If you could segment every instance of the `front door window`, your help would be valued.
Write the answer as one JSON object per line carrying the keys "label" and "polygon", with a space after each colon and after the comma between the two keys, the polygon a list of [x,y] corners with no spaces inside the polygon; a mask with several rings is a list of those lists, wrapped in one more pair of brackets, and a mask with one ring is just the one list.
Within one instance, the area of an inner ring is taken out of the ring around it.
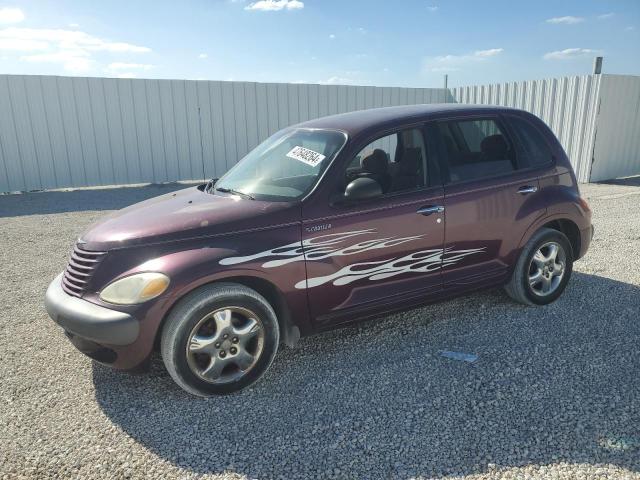
{"label": "front door window", "polygon": [[367,145],[352,159],[346,169],[345,180],[346,184],[355,179],[363,177],[370,178],[379,183],[383,194],[389,194],[414,190],[427,186],[427,155],[422,130],[417,128],[413,128],[380,137]]}

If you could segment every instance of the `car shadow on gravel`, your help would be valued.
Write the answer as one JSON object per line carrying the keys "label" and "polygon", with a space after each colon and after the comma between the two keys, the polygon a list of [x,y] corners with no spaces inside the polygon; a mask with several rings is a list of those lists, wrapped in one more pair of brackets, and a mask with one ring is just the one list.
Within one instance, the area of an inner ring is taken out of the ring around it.
{"label": "car shadow on gravel", "polygon": [[[164,460],[194,473],[236,472],[252,478],[405,478],[476,474],[504,468],[537,467],[564,462],[572,464],[613,464],[632,472],[640,472],[640,362],[636,353],[640,332],[640,289],[636,286],[593,275],[575,273],[569,288],[561,300],[547,307],[529,308],[513,304],[499,290],[482,293],[304,339],[295,349],[282,349],[268,374],[252,388],[230,396],[202,399],[186,395],[173,383],[157,357],[152,363],[151,374],[127,375],[95,364],[93,374],[97,400],[104,414],[137,441]],[[476,363],[459,362],[440,356],[442,349],[478,354]]]}
{"label": "car shadow on gravel", "polygon": [[640,174],[639,176],[635,176],[609,180],[596,182],[600,184],[615,185],[628,186],[633,186],[637,187],[640,186]]}
{"label": "car shadow on gravel", "polygon": [[20,194],[6,195],[0,195],[0,217],[10,217],[88,211],[116,210],[153,197],[192,186],[197,184],[173,183],[130,187],[96,188],[82,190],[29,192]]}

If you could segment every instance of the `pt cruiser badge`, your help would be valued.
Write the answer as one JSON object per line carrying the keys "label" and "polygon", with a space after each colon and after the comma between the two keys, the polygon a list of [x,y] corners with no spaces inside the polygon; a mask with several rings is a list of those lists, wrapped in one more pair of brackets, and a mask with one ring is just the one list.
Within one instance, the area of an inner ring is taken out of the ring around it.
{"label": "pt cruiser badge", "polygon": [[355,112],[312,120],[280,131],[255,148],[220,179],[136,204],[110,215],[84,233],[73,249],[66,268],[48,287],[45,302],[48,313],[78,349],[97,361],[126,371],[144,366],[157,346],[170,375],[185,391],[204,396],[233,392],[256,382],[267,371],[281,343],[291,345],[303,336],[378,315],[409,309],[482,288],[503,287],[511,298],[527,305],[545,305],[559,298],[570,279],[573,262],[585,254],[592,238],[591,211],[579,194],[575,176],[564,151],[547,126],[531,114],[515,109],[447,104],[394,107]]}

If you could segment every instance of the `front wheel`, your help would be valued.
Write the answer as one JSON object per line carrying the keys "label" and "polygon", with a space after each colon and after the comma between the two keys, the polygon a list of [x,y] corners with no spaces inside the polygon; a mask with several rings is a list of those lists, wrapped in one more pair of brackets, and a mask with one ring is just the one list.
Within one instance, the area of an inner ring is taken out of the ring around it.
{"label": "front wheel", "polygon": [[238,284],[222,283],[207,285],[196,290],[181,300],[171,312],[163,328],[161,342],[161,354],[166,367],[173,379],[187,392],[202,396],[230,393],[246,387],[257,381],[266,372],[276,353],[279,341],[279,330],[276,315],[269,303],[254,290]]}
{"label": "front wheel", "polygon": [[513,299],[521,303],[529,305],[546,305],[556,300],[564,291],[572,273],[573,253],[570,242],[563,233],[553,229],[543,228],[534,234],[524,247],[519,257],[510,280],[505,289],[508,295]]}

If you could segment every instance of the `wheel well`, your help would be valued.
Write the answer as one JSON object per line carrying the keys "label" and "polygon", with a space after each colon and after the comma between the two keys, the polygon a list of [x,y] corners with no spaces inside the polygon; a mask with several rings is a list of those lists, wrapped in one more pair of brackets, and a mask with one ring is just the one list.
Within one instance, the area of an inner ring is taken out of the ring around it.
{"label": "wheel well", "polygon": [[226,282],[232,282],[244,285],[256,291],[267,300],[274,310],[278,319],[282,340],[286,345],[291,346],[295,345],[300,336],[298,328],[292,324],[290,311],[284,296],[278,288],[270,282],[261,278],[255,277],[232,277],[223,279]]}
{"label": "wheel well", "polygon": [[[220,282],[240,284],[252,289],[264,297],[274,310],[277,317],[280,330],[281,340],[287,346],[294,346],[300,337],[300,333],[298,327],[291,322],[291,313],[283,295],[277,287],[268,281],[257,277],[240,276],[221,279]],[[156,334],[155,344],[158,348],[164,322],[170,311],[169,309],[165,315]]]}
{"label": "wheel well", "polygon": [[572,247],[574,260],[577,260],[580,254],[581,242],[580,231],[578,227],[573,221],[566,219],[560,219],[549,222],[542,227],[554,229],[563,233],[567,236]]}

